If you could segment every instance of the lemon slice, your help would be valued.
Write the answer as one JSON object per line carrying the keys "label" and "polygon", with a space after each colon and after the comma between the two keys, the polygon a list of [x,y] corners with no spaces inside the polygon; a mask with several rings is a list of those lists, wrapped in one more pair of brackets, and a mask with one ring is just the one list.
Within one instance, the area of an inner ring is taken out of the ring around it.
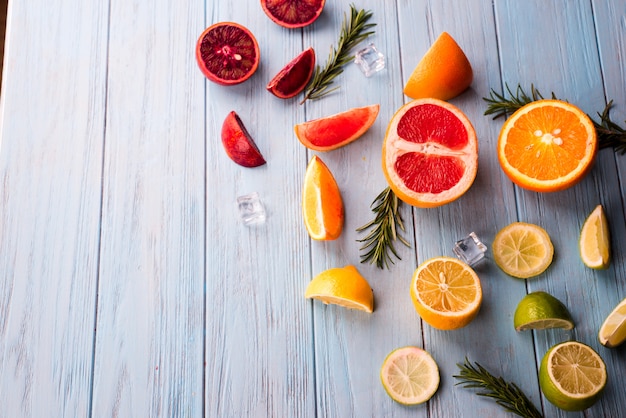
{"label": "lemon slice", "polygon": [[579,245],[581,258],[584,264],[589,267],[595,269],[604,269],[608,268],[610,260],[610,238],[607,220],[602,206],[598,205],[586,219],[581,230]]}
{"label": "lemon slice", "polygon": [[440,380],[439,370],[437,364],[429,353],[418,347],[408,346],[393,350],[384,361],[380,372],[382,384],[388,394],[394,401],[406,405],[416,405],[426,402],[434,395],[438,388]]}
{"label": "lemon slice", "polygon": [[540,365],[539,380],[541,389],[547,399],[559,408],[569,411],[580,411],[590,407],[598,400],[607,382],[606,366],[600,355],[587,345],[574,341],[568,341],[553,346],[544,356]]}
{"label": "lemon slice", "polygon": [[598,336],[600,343],[607,347],[615,347],[623,343],[626,339],[626,299],[623,299],[608,316],[600,328]]}
{"label": "lemon slice", "polygon": [[342,268],[332,268],[321,273],[314,277],[307,287],[304,297],[319,300],[326,304],[334,304],[347,308],[360,310],[372,313],[374,309],[374,301],[373,292],[369,284],[352,264]]}
{"label": "lemon slice", "polygon": [[562,302],[553,296],[543,291],[537,291],[526,295],[518,304],[514,316],[514,326],[517,331],[523,331],[533,329],[537,330],[555,328],[561,328],[567,330],[574,328],[574,323],[568,310]]}
{"label": "lemon slice", "polygon": [[492,247],[494,260],[499,267],[506,273],[514,277],[525,279],[536,276],[544,272],[552,262],[554,250],[549,236],[543,228],[533,224],[521,222],[515,222],[503,228],[496,234]]}

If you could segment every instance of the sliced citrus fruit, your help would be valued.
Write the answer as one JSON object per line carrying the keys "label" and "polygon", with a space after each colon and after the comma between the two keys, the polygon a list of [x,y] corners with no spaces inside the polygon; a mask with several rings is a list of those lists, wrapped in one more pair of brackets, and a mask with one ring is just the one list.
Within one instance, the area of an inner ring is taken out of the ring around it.
{"label": "sliced citrus fruit", "polygon": [[410,293],[415,308],[423,320],[435,328],[445,330],[451,330],[463,327],[469,324],[478,313],[482,300],[482,290],[480,281],[474,270],[465,263],[457,259],[449,257],[436,257],[423,262],[416,270],[413,276]]}
{"label": "sliced citrus fruit", "polygon": [[537,291],[527,294],[518,304],[514,316],[514,326],[516,331],[535,330],[539,330],[555,328],[561,328],[567,330],[574,328],[574,323],[568,310],[564,304],[558,299],[548,293],[541,291]]}
{"label": "sliced citrus fruit", "polygon": [[304,89],[312,76],[315,65],[315,53],[313,48],[308,48],[291,61],[267,84],[266,89],[276,96],[284,99],[294,97]]}
{"label": "sliced citrus fruit", "polygon": [[553,245],[547,232],[539,226],[533,224],[521,222],[514,222],[500,230],[496,235],[492,244],[492,249],[494,260],[499,267],[506,273],[516,278],[527,279],[538,275],[544,272],[552,262],[554,251]]}
{"label": "sliced citrus fruit", "polygon": [[586,219],[581,230],[579,245],[581,258],[584,264],[589,267],[595,269],[604,269],[608,268],[610,261],[610,235],[607,220],[602,206],[598,205]]}
{"label": "sliced citrus fruit", "polygon": [[319,151],[329,151],[338,148],[354,141],[362,136],[373,124],[378,116],[380,105],[377,104],[363,107],[350,109],[350,110],[295,125],[295,133],[300,142],[308,148]]}
{"label": "sliced citrus fruit", "polygon": [[404,94],[414,99],[423,98],[435,98],[443,100],[448,100],[458,95],[468,88],[473,79],[473,73],[471,65],[464,52],[456,42],[447,32],[443,32],[432,45],[420,61],[412,73],[404,88]]}
{"label": "sliced citrus fruit", "polygon": [[498,159],[503,170],[512,181],[523,188],[539,192],[548,192],[564,190],[579,182],[592,166],[597,152],[596,132],[593,123],[587,115],[574,105],[558,100],[538,100],[519,108],[503,125],[498,139]]}
{"label": "sliced citrus fruit", "polygon": [[270,19],[279,25],[288,28],[298,28],[306,26],[313,23],[321,14],[325,4],[325,0],[261,0],[261,5],[265,13]]}
{"label": "sliced citrus fruit", "polygon": [[416,405],[428,401],[437,391],[440,381],[439,369],[435,361],[429,353],[419,347],[408,346],[393,350],[384,360],[380,373],[382,384],[389,396],[395,401],[404,405]]}
{"label": "sliced citrus fruit", "polygon": [[419,207],[434,207],[448,203],[458,198],[466,192],[472,184],[476,176],[478,163],[478,146],[475,131],[469,120],[460,109],[449,103],[436,99],[419,99],[406,104],[398,110],[389,123],[383,145],[382,156],[383,171],[391,188],[400,199],[411,205]]}
{"label": "sliced citrus fruit", "polygon": [[344,212],[343,203],[339,188],[331,172],[321,159],[317,156],[313,156],[307,167],[304,182],[302,204],[303,216],[306,228],[312,239],[317,240],[332,240],[338,238],[342,231],[344,219]]}
{"label": "sliced citrus fruit", "polygon": [[556,345],[549,349],[543,358],[540,366],[539,379],[541,389],[547,399],[561,409],[569,411],[579,411],[589,408],[598,400],[607,382],[607,373],[605,364],[599,354],[590,347],[582,343],[574,341],[568,341]]}
{"label": "sliced citrus fruit", "polygon": [[626,340],[626,299],[621,301],[607,317],[603,323],[599,331],[598,336],[600,343],[607,347],[611,348],[616,347],[621,344]]}
{"label": "sliced citrus fruit", "polygon": [[252,138],[248,132],[240,118],[235,111],[231,111],[225,119],[222,126],[221,137],[224,148],[228,156],[236,163],[245,167],[256,167],[265,164],[266,162]]}
{"label": "sliced citrus fruit", "polygon": [[373,292],[368,282],[358,271],[353,265],[349,265],[342,268],[334,268],[324,271],[313,278],[311,282],[309,283],[305,292],[305,297],[319,300],[326,304],[334,304],[347,308],[361,310],[370,313],[374,311],[374,299]]}

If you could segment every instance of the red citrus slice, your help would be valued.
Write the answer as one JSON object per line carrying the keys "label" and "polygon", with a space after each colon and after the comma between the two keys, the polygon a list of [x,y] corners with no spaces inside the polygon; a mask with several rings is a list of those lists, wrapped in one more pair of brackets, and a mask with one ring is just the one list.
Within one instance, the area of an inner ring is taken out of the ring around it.
{"label": "red citrus slice", "polygon": [[467,191],[474,181],[477,172],[478,158],[478,148],[476,135],[473,126],[460,109],[447,102],[432,98],[415,100],[401,107],[390,121],[385,138],[382,153],[382,163],[385,176],[391,188],[398,197],[407,203],[419,207],[434,207],[448,203],[458,198]]}
{"label": "red citrus slice", "polygon": [[267,90],[276,96],[283,99],[294,97],[304,89],[312,76],[315,64],[315,53],[313,48],[308,48],[287,64],[266,86]]}
{"label": "red citrus slice", "polygon": [[208,27],[199,37],[196,47],[196,59],[202,72],[209,80],[222,85],[232,85],[240,83],[251,77],[258,67],[260,59],[260,53],[258,44],[255,38],[248,29],[236,23],[230,22],[221,22]]}
{"label": "red citrus slice", "polygon": [[261,5],[264,11],[270,19],[279,25],[288,28],[298,28],[306,26],[314,22],[321,15],[326,0],[261,0]]}
{"label": "red citrus slice", "polygon": [[356,140],[364,134],[372,125],[376,119],[379,112],[380,105],[377,104],[359,108],[354,108],[344,112],[302,123],[295,126],[295,131],[296,135],[302,144],[308,148],[319,151],[329,151],[338,148]]}
{"label": "red citrus slice", "polygon": [[245,167],[256,167],[266,163],[254,141],[243,124],[239,116],[232,110],[224,120],[221,133],[222,142],[227,155],[236,163]]}

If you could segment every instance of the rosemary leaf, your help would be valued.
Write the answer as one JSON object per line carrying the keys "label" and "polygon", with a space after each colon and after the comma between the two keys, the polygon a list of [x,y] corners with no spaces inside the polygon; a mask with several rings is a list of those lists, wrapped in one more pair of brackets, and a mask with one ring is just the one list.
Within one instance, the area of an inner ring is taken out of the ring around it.
{"label": "rosemary leaf", "polygon": [[376,265],[379,269],[390,268],[390,262],[394,264],[392,253],[397,259],[401,259],[393,243],[398,240],[408,247],[411,245],[402,237],[398,233],[398,228],[404,232],[404,226],[400,215],[398,211],[400,202],[397,197],[389,187],[386,187],[375,199],[371,205],[372,211],[376,214],[375,218],[366,224],[358,228],[356,232],[361,232],[371,228],[371,230],[366,237],[356,241],[366,243],[359,249],[366,252],[361,255],[361,263],[368,262]]}
{"label": "rosemary leaf", "polygon": [[452,376],[459,380],[457,384],[464,388],[475,389],[479,389],[478,395],[494,399],[496,403],[509,412],[525,418],[543,418],[543,415],[539,411],[518,386],[511,382],[507,382],[501,377],[496,377],[478,363],[471,364],[466,357],[464,364],[456,363],[460,370],[460,374]]}
{"label": "rosemary leaf", "polygon": [[377,24],[373,23],[367,23],[372,16],[372,11],[357,10],[353,3],[350,6],[350,16],[349,21],[345,13],[341,29],[339,40],[336,48],[332,46],[327,62],[323,68],[317,65],[313,76],[310,82],[305,89],[305,95],[300,104],[302,104],[309,99],[313,100],[321,98],[339,88],[331,86],[336,77],[343,72],[343,67],[354,59],[354,56],[350,53],[354,46],[370,35],[375,32],[370,30]]}

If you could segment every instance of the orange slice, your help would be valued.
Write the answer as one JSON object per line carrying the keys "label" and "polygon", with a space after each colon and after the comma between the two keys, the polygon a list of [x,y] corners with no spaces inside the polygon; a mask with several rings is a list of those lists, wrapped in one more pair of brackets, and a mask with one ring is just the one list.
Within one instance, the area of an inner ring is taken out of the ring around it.
{"label": "orange slice", "polygon": [[384,141],[382,153],[383,172],[393,192],[403,201],[416,207],[434,207],[448,203],[458,198],[466,192],[472,184],[476,176],[478,163],[478,148],[476,135],[473,126],[461,110],[449,103],[436,99],[419,99],[406,104],[396,112],[389,124]]}
{"label": "orange slice", "polygon": [[443,32],[436,40],[417,65],[406,84],[404,88],[404,94],[414,99],[431,97],[443,100],[448,100],[458,95],[468,88],[473,79],[473,72],[469,61],[463,51],[456,42],[447,32]]}
{"label": "orange slice", "polygon": [[319,157],[314,156],[309,163],[305,175],[302,203],[303,216],[306,228],[312,239],[317,240],[332,240],[338,238],[342,231],[344,220],[344,211],[343,204],[339,188],[332,174],[328,168]]}
{"label": "orange slice", "polygon": [[310,149],[321,151],[329,151],[340,147],[354,141],[359,138],[371,127],[378,116],[380,105],[377,104],[359,108],[354,108],[344,112],[306,122],[296,125],[294,129],[297,137],[303,145]]}
{"label": "orange slice", "polygon": [[593,123],[585,113],[574,105],[558,100],[539,100],[528,104],[517,110],[503,125],[498,142],[498,159],[503,170],[513,182],[523,188],[539,192],[548,192],[564,190],[579,182],[591,168],[597,152],[596,132]]}
{"label": "orange slice", "polygon": [[428,260],[421,264],[414,273],[411,285],[410,293],[415,308],[423,320],[435,328],[443,330],[451,330],[460,328],[469,324],[478,313],[482,300],[482,290],[479,278],[471,267],[457,259],[449,257],[437,257]]}

